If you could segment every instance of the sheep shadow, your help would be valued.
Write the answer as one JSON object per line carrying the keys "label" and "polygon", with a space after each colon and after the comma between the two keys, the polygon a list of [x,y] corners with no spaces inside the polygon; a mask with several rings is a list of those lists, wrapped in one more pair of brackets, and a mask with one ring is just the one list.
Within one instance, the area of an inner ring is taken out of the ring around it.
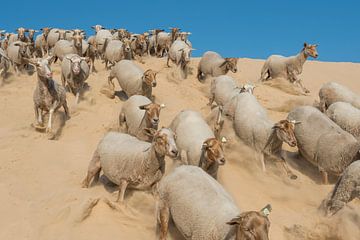
{"label": "sheep shadow", "polygon": [[101,88],[100,93],[104,94],[106,96],[111,99],[114,99],[116,96],[119,100],[123,101],[126,101],[128,98],[127,94],[122,90],[118,91],[113,91],[115,90],[108,88],[110,87],[106,85]]}
{"label": "sheep shadow", "polygon": [[[317,167],[312,164],[304,158],[297,152],[292,152],[284,150],[287,163],[293,168],[305,175],[315,182],[317,184],[323,184],[322,181],[322,177]],[[338,177],[333,175],[329,175],[329,184],[333,184],[337,182]]]}
{"label": "sheep shadow", "polygon": [[[47,133],[47,136],[49,140],[57,140],[60,138],[61,134],[67,120],[66,114],[62,111],[56,111],[55,113],[54,111],[53,118],[52,129],[53,129],[51,133]],[[45,113],[44,115],[43,113],[43,126],[39,127],[32,124],[32,127],[38,132],[45,133],[46,131],[46,127],[48,123],[49,115],[49,113]]]}

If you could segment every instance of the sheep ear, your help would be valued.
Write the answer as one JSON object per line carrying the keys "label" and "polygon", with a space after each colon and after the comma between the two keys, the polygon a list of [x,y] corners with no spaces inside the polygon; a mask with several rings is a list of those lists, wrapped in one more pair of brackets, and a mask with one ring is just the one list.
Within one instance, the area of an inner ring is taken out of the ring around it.
{"label": "sheep ear", "polygon": [[155,136],[153,135],[155,135],[157,131],[155,129],[149,128],[145,128],[144,127],[143,132],[146,136],[153,137]]}
{"label": "sheep ear", "polygon": [[146,105],[139,106],[139,109],[142,110],[147,110],[150,104],[146,104]]}
{"label": "sheep ear", "polygon": [[305,41],[304,43],[304,47],[305,49],[308,45]]}
{"label": "sheep ear", "polygon": [[267,217],[269,214],[270,216],[270,214],[272,210],[272,206],[269,204],[268,203],[265,207],[260,210],[260,213],[263,215]]}
{"label": "sheep ear", "polygon": [[232,219],[228,222],[225,224],[232,225],[239,225],[241,223],[241,219],[240,216]]}

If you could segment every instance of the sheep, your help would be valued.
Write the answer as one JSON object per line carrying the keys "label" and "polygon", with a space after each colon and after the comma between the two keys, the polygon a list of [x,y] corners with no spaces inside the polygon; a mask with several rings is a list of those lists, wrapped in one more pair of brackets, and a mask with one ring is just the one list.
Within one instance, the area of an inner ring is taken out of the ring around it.
{"label": "sheep", "polygon": [[347,167],[342,175],[338,180],[333,189],[326,199],[324,199],[320,207],[321,210],[328,216],[334,215],[341,209],[349,202],[356,198],[360,199],[360,160],[358,160],[353,162]]}
{"label": "sheep", "polygon": [[104,43],[104,50],[105,48],[104,55],[105,65],[106,69],[111,69],[108,65],[108,63],[112,64],[109,66],[112,66],[116,64],[116,62],[118,62],[123,59],[125,59],[125,52],[130,52],[131,50],[130,46],[126,45],[121,41],[120,40],[116,40],[106,39]]}
{"label": "sheep", "polygon": [[171,129],[177,134],[176,142],[181,156],[182,151],[186,154],[181,161],[185,164],[199,166],[210,175],[217,180],[218,167],[225,164],[225,159],[221,141],[216,139],[213,132],[199,113],[191,110],[183,110],[174,118],[169,127]]}
{"label": "sheep", "polygon": [[17,29],[16,30],[17,34],[11,34],[9,37],[9,44],[16,42],[16,41],[27,42],[27,39],[25,33],[29,30],[22,27],[21,27]]}
{"label": "sheep", "polygon": [[61,29],[53,28],[49,31],[46,41],[46,45],[48,49],[48,50],[52,49],[59,40],[65,40],[66,36],[66,32],[67,33],[71,31]]}
{"label": "sheep", "polygon": [[3,83],[4,78],[5,79],[7,72],[10,66],[10,60],[7,55],[5,51],[4,50],[0,48],[0,76],[2,79],[0,83],[0,87]]}
{"label": "sheep", "polygon": [[31,43],[26,43],[21,41],[18,41],[11,43],[7,49],[7,53],[8,57],[11,61],[15,71],[18,76],[20,74],[19,69],[24,66],[25,66],[27,62],[24,61],[24,58],[26,58],[30,57],[30,55],[28,47]]}
{"label": "sheep", "polygon": [[349,164],[359,157],[360,142],[355,139],[355,137],[343,130],[326,116],[317,109],[310,106],[302,106],[296,108],[289,113],[288,118],[290,120],[300,121],[302,123],[295,126],[295,135],[298,147],[299,153],[304,158],[318,168],[322,176],[323,183],[328,185],[328,174],[339,175],[342,173]]}
{"label": "sheep", "polygon": [[189,64],[191,55],[191,51],[196,49],[194,49],[190,48],[184,41],[180,40],[176,40],[171,46],[167,57],[167,66],[170,67],[169,63],[169,59],[170,60],[178,66],[181,70],[184,78],[186,79],[188,74],[188,69],[187,65]]}
{"label": "sheep", "polygon": [[8,41],[9,35],[9,33],[7,33],[3,34],[4,38],[2,39],[0,43],[1,47],[1,49],[5,50],[6,51],[9,45],[9,39]]}
{"label": "sheep", "polygon": [[137,55],[141,57],[143,56],[146,51],[147,53],[147,46],[146,39],[145,35],[141,34],[133,34],[131,40],[131,48],[134,56]]}
{"label": "sheep", "polygon": [[39,32],[37,31],[39,30],[29,29],[28,30],[28,36],[26,38],[26,42],[31,43],[31,45],[29,45],[29,48],[31,56],[34,56],[35,54],[35,50],[36,52],[34,37],[35,33]]}
{"label": "sheep", "polygon": [[152,141],[144,132],[144,128],[152,128],[156,130],[158,129],[160,110],[166,106],[164,104],[158,105],[160,104],[153,103],[146,97],[139,95],[132,95],[123,105],[119,117],[119,124],[121,129],[125,132],[131,135],[136,137],[140,140],[147,141]]}
{"label": "sheep", "polygon": [[162,29],[151,29],[153,30],[149,30],[150,35],[148,41],[148,45],[147,47],[149,57],[151,54],[157,55],[157,37],[158,33],[163,32],[165,31]]}
{"label": "sheep", "polygon": [[81,35],[74,35],[72,41],[64,40],[60,40],[57,42],[56,43],[53,50],[53,56],[55,56],[55,62],[59,59],[62,61],[65,55],[70,54],[76,54],[80,56],[83,56],[83,39]]}
{"label": "sheep", "polygon": [[355,93],[348,88],[338,83],[334,82],[328,82],[323,85],[319,91],[320,105],[320,111],[325,112],[328,107],[333,103],[338,102],[345,102],[349,103],[355,107],[359,109],[360,109],[360,96]]}
{"label": "sheep", "polygon": [[159,196],[156,202],[156,207],[157,225],[160,233],[159,240],[165,240],[167,236],[168,228],[170,217],[179,231],[185,239],[199,240],[208,239],[224,239],[239,240],[243,239],[268,240],[268,235],[270,224],[268,217],[272,207],[268,205],[260,211],[255,211],[241,212],[230,195],[226,191],[221,184],[209,176],[202,170],[195,166],[188,166],[184,165],[177,168],[172,172],[160,181],[158,191]]}
{"label": "sheep", "polygon": [[99,25],[95,25],[90,27],[95,30],[95,33],[99,32],[100,30],[105,29],[103,26]]}
{"label": "sheep", "polygon": [[286,57],[278,55],[271,55],[265,62],[262,68],[261,72],[261,76],[259,80],[261,82],[267,81],[267,80],[281,77],[286,79],[292,83],[298,85],[305,93],[309,93],[310,91],[304,87],[301,80],[296,76],[301,74],[303,69],[303,65],[309,56],[316,58],[318,57],[317,44],[312,45],[310,44],[304,43],[303,49],[296,56]]}
{"label": "sheep", "polygon": [[145,72],[138,66],[130,60],[121,60],[111,69],[110,74],[108,78],[108,85],[112,91],[116,88],[112,80],[113,78],[117,78],[120,86],[129,98],[133,95],[141,95],[145,96],[150,99],[152,99],[152,88],[156,86],[156,72],[150,69],[146,70]]}
{"label": "sheep", "polygon": [[218,53],[210,51],[206,51],[208,52],[205,52],[200,61],[198,67],[197,77],[199,81],[205,81],[206,77],[209,75],[213,77],[217,77],[218,76],[227,74],[229,70],[236,74],[237,70],[237,65],[238,59],[236,58],[222,58]]}
{"label": "sheep", "polygon": [[168,53],[170,47],[172,43],[171,40],[171,34],[166,32],[159,32],[156,36],[156,51],[157,57],[162,57],[164,56],[164,52]]}
{"label": "sheep", "polygon": [[91,180],[97,181],[101,170],[108,179],[119,186],[119,192],[117,202],[123,202],[126,189],[128,188],[144,190],[151,188],[155,189],[165,172],[165,157],[166,155],[172,158],[176,157],[178,153],[174,138],[174,133],[169,129],[163,128],[157,131],[153,129],[147,129],[143,130],[153,139],[151,143],[145,142],[127,134],[112,132],[107,133],[97,146],[89,165],[87,174],[82,184],[83,188],[88,188]]}
{"label": "sheep", "polygon": [[178,37],[177,40],[181,40],[185,42],[191,49],[192,47],[192,43],[188,40],[188,36],[191,35],[191,32],[180,32]]}
{"label": "sheep", "polygon": [[65,87],[66,83],[67,83],[71,91],[76,97],[75,104],[78,104],[80,95],[80,92],[83,90],[85,81],[89,77],[89,73],[90,69],[88,63],[86,62],[87,58],[83,57],[78,56],[80,55],[74,54],[66,54],[61,64],[61,74],[62,86]]}
{"label": "sheep", "polygon": [[35,66],[37,73],[37,84],[33,96],[35,115],[35,119],[36,123],[35,128],[39,129],[43,129],[43,111],[49,112],[49,117],[48,124],[46,128],[47,133],[52,133],[52,122],[53,114],[61,107],[63,107],[68,120],[70,118],[68,106],[67,105],[65,88],[60,85],[52,79],[52,72],[48,63],[51,62],[51,57],[42,58],[34,59],[26,59],[26,61]]}
{"label": "sheep", "polygon": [[39,57],[43,57],[48,53],[47,38],[49,33],[51,29],[51,28],[46,27],[39,29],[43,32],[42,33],[36,36],[35,41],[35,55]]}
{"label": "sheep", "polygon": [[226,75],[222,75],[212,79],[211,83],[210,92],[210,96],[208,105],[211,106],[214,101],[219,106],[223,106],[231,99],[232,99],[238,94],[242,92],[248,92],[253,93],[255,86],[250,84],[245,84],[242,88],[238,87],[235,81],[232,77]]}
{"label": "sheep", "polygon": [[84,55],[84,56],[89,58],[90,60],[90,73],[97,72],[97,71],[95,67],[95,59],[98,55],[98,53],[97,44],[95,40],[95,36],[90,36],[87,40],[89,46],[88,47]]}
{"label": "sheep", "polygon": [[246,93],[239,94],[237,98],[237,104],[234,116],[234,127],[236,135],[247,145],[253,148],[259,157],[264,173],[266,170],[264,159],[267,156],[279,160],[283,168],[291,179],[296,179],[297,177],[289,168],[285,160],[282,145],[285,141],[290,147],[295,147],[297,144],[294,133],[294,129],[296,122],[287,120],[282,120],[274,124],[268,117],[266,111],[257,100],[255,96],[250,93],[244,92]]}
{"label": "sheep", "polygon": [[131,34],[125,29],[114,29],[113,31],[115,32],[111,35],[113,35],[113,39],[121,40],[121,41],[126,38],[130,38]]}
{"label": "sheep", "polygon": [[98,30],[95,36],[95,41],[97,44],[99,54],[103,55],[105,48],[104,49],[105,39],[113,39],[113,36],[110,31],[105,29]]}
{"label": "sheep", "polygon": [[354,106],[349,103],[341,102],[336,102],[332,104],[331,104],[329,108],[327,109],[326,114],[326,115],[344,130],[350,133],[358,139],[360,139],[360,109],[355,108]]}

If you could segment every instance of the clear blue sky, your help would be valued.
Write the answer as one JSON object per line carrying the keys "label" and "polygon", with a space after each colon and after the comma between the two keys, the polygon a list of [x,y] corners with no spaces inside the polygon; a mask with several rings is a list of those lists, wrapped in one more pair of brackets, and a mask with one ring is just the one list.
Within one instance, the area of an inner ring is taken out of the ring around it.
{"label": "clear blue sky", "polygon": [[181,0],[177,1],[155,0],[119,1],[111,0],[101,1],[85,0],[29,1],[18,0],[1,2],[0,21],[0,28],[12,31],[19,26],[38,28],[47,26],[67,28],[82,28],[92,34],[90,26],[98,23],[109,28],[126,28],[132,32],[142,32],[152,28],[166,28],[170,26],[176,26],[193,33],[190,39],[197,50],[192,53],[196,56],[200,56],[204,51],[211,50],[216,51],[225,56],[232,57],[265,58],[271,54],[294,55],[300,50],[304,41],[319,44],[319,61],[343,61],[360,62],[360,2],[355,0],[330,1],[332,0],[314,1],[307,0],[299,1],[289,0],[265,1],[249,0],[213,1]]}

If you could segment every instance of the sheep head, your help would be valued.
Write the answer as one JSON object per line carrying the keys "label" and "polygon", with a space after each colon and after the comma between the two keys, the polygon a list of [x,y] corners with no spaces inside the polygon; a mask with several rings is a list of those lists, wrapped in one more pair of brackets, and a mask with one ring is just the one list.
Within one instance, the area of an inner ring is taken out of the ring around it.
{"label": "sheep head", "polygon": [[171,130],[163,127],[159,130],[155,131],[157,130],[150,128],[145,128],[143,132],[146,135],[152,139],[152,143],[154,146],[156,153],[161,156],[165,156],[166,155],[172,158],[176,158],[178,154],[178,150],[175,142],[176,138],[176,134]]}
{"label": "sheep head", "polygon": [[271,209],[270,210],[266,208],[267,211],[265,213],[264,209],[258,212],[256,211],[250,211],[241,213],[238,217],[232,219],[232,220],[226,223],[230,225],[236,226],[236,240],[267,240],[269,239],[268,235],[270,226],[270,222],[267,216]]}
{"label": "sheep head", "polygon": [[102,29],[106,29],[102,26],[100,25],[95,25],[90,27],[95,30],[96,33]]}
{"label": "sheep head", "polygon": [[158,129],[160,110],[166,105],[161,105],[154,103],[143,105],[138,107],[140,108],[138,109],[145,110],[145,114],[144,117],[148,127],[150,127],[154,129]]}
{"label": "sheep head", "polygon": [[148,70],[144,72],[142,79],[145,84],[149,86],[156,87],[157,84],[156,79],[156,74],[158,73],[150,69],[148,69]]}
{"label": "sheep head", "polygon": [[236,58],[225,58],[225,61],[219,66],[221,67],[225,67],[226,73],[229,71],[233,71],[231,72],[235,73],[237,72],[237,65],[238,59]]}
{"label": "sheep head", "polygon": [[40,76],[42,80],[43,79],[52,79],[52,72],[50,66],[51,61],[53,57],[51,56],[44,58],[40,58],[34,59],[24,58],[25,61],[34,66],[35,66],[38,76]]}
{"label": "sheep head", "polygon": [[253,92],[256,86],[251,84],[245,84],[245,86],[244,84],[242,88],[241,86],[240,93],[247,92],[253,94]]}
{"label": "sheep head", "polygon": [[281,120],[274,125],[273,128],[276,132],[277,137],[282,141],[287,143],[289,146],[294,147],[297,145],[297,141],[296,140],[294,131],[295,129],[295,124],[301,123],[299,122],[292,121],[286,120]]}
{"label": "sheep head", "polygon": [[317,49],[318,44],[307,44],[305,41],[303,50],[306,56],[310,56],[314,58],[317,58],[318,57],[318,53],[316,47]]}
{"label": "sheep head", "polygon": [[71,69],[72,73],[75,75],[79,75],[81,71],[81,63],[82,61],[86,61],[88,59],[85,57],[81,57],[77,55],[75,55],[71,57],[70,56],[66,56],[65,58],[70,61]]}
{"label": "sheep head", "polygon": [[204,152],[205,156],[205,160],[207,161],[207,165],[211,165],[214,163],[216,163],[220,165],[224,165],[225,163],[224,150],[223,152],[222,142],[221,142],[215,138],[209,138],[203,143],[202,148]]}
{"label": "sheep head", "polygon": [[122,40],[123,44],[123,48],[124,52],[129,53],[131,52],[131,41],[127,38],[125,38]]}
{"label": "sheep head", "polygon": [[16,30],[18,34],[18,39],[22,41],[25,41],[25,32],[29,32],[27,31],[29,30],[22,27],[21,27],[17,29]]}

